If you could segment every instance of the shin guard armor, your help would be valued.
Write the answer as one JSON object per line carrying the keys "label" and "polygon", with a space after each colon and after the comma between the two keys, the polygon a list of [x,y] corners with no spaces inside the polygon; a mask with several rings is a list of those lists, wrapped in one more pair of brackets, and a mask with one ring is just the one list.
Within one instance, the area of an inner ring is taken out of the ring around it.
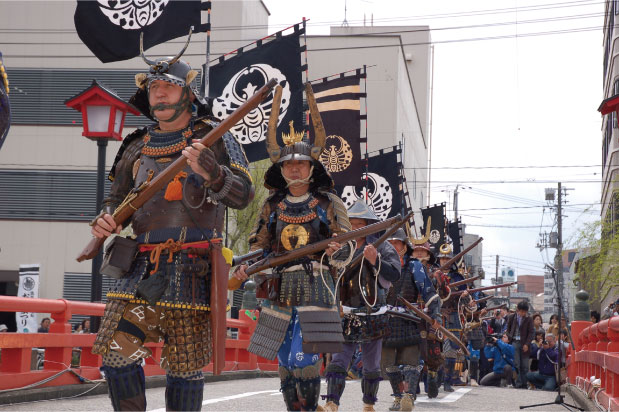
{"label": "shin guard armor", "polygon": [[392,396],[400,397],[404,391],[404,379],[403,375],[398,366],[391,366],[386,368],[386,374],[388,378],[392,388]]}
{"label": "shin guard armor", "polygon": [[454,390],[451,385],[451,382],[453,378],[456,359],[452,358],[446,358],[445,360],[444,369],[443,384],[445,392],[453,392]]}
{"label": "shin guard armor", "polygon": [[296,380],[291,371],[280,365],[278,371],[281,383],[280,390],[282,393],[286,407],[288,411],[299,411],[300,407],[299,400],[297,395]]}
{"label": "shin guard armor", "polygon": [[374,405],[377,400],[376,396],[379,388],[379,384],[382,379],[380,376],[380,372],[364,372],[361,384],[362,387],[363,399],[364,404]]}
{"label": "shin guard armor", "polygon": [[428,398],[436,398],[438,395],[439,389],[439,385],[438,372],[436,371],[428,370],[427,375],[427,388]]}
{"label": "shin guard armor", "polygon": [[408,387],[407,392],[415,400],[417,392],[417,387],[419,382],[422,366],[417,367],[410,365],[405,365],[402,369],[402,373],[404,377],[405,383],[406,381]]}
{"label": "shin guard armor", "polygon": [[134,363],[129,365],[121,367],[102,366],[101,370],[105,375],[108,386],[108,393],[115,411],[146,411],[145,382],[145,378],[142,366],[138,363]]}
{"label": "shin guard armor", "polygon": [[203,397],[204,379],[198,379],[190,380],[182,378],[170,376],[168,375],[165,395],[166,401],[166,411],[201,411]]}
{"label": "shin guard armor", "polygon": [[320,386],[321,384],[320,377],[306,379],[304,378],[297,378],[296,381],[297,396],[301,411],[315,411],[317,408],[320,395]]}
{"label": "shin guard armor", "polygon": [[323,400],[331,401],[337,405],[339,405],[340,398],[343,393],[345,387],[346,381],[347,371],[342,368],[335,366],[329,365],[325,371],[326,372],[327,390],[327,394],[322,396]]}

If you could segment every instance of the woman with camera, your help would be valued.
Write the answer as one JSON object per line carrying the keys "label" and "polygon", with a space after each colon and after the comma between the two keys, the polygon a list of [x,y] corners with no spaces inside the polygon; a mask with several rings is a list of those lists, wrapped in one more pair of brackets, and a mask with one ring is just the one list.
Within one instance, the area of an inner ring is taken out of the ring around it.
{"label": "woman with camera", "polygon": [[491,335],[487,337],[484,353],[488,360],[492,362],[493,366],[493,371],[484,376],[479,383],[483,386],[499,386],[504,387],[512,385],[512,376],[514,361],[514,347],[508,343],[509,339],[505,332],[499,340],[496,335]]}

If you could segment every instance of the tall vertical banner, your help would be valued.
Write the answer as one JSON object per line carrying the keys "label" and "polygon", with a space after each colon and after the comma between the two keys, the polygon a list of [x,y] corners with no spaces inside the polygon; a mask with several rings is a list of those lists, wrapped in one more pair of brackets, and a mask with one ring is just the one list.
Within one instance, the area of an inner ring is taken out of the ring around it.
{"label": "tall vertical banner", "polygon": [[[210,94],[215,97],[212,104],[213,115],[222,121],[226,118],[272,78],[276,78],[283,89],[279,116],[277,137],[279,145],[283,146],[280,136],[282,132],[288,133],[291,126],[297,131],[304,130],[303,115],[303,92],[301,54],[302,49],[299,44],[299,39],[304,30],[295,26],[294,32],[285,36],[279,31],[271,41],[258,41],[251,50],[238,49],[234,56],[226,59],[223,55],[217,64],[210,67]],[[252,162],[268,158],[265,142],[268,122],[271,113],[272,96],[249,113],[229,130],[242,145],[249,161]]]}
{"label": "tall vertical banner", "polygon": [[400,187],[402,180],[400,162],[397,157],[400,152],[399,147],[394,147],[391,151],[380,150],[377,155],[369,157],[368,162],[368,174],[364,173],[357,178],[357,183],[353,185],[339,186],[336,185],[335,189],[344,202],[347,208],[351,207],[354,202],[358,199],[364,199],[380,219],[385,219],[401,213],[402,194]]}
{"label": "tall vertical banner", "polygon": [[[19,276],[18,297],[29,298],[39,298],[39,278],[40,264],[27,264],[19,266]],[[32,333],[37,332],[38,328],[35,313],[25,312],[16,312],[17,333]]]}
{"label": "tall vertical banner", "polygon": [[463,238],[461,230],[461,222],[459,219],[456,221],[451,221],[448,223],[448,227],[447,231],[453,247],[454,256],[464,249],[463,244]]}
{"label": "tall vertical banner", "polygon": [[[354,185],[362,174],[362,163],[360,145],[360,86],[361,72],[355,75],[317,82],[312,85],[317,105],[325,128],[326,136],[325,149],[320,157],[320,161],[331,174],[336,185]],[[310,134],[314,136],[313,126]]]}
{"label": "tall vertical banner", "polygon": [[154,0],[146,1],[78,0],[74,16],[75,27],[78,35],[82,41],[101,62],[105,63],[126,60],[140,55],[140,33],[144,33],[144,50],[156,45],[181,36],[187,36],[190,28],[194,25],[194,31],[206,31],[206,26],[201,26],[201,10],[207,6],[199,0]]}
{"label": "tall vertical banner", "polygon": [[431,217],[429,243],[437,250],[445,241],[446,222],[445,221],[445,202],[434,206],[421,209],[423,220],[423,226],[421,233],[425,235],[428,218]]}

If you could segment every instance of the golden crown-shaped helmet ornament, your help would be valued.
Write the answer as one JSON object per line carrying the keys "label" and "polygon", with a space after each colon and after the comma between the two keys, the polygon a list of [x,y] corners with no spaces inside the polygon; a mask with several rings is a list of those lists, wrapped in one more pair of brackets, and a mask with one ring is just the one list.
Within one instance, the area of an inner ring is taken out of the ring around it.
{"label": "golden crown-shaped helmet ornament", "polygon": [[290,146],[296,143],[301,142],[305,134],[303,131],[297,132],[295,130],[293,126],[293,122],[292,120],[289,122],[290,134],[282,133],[282,140],[286,146]]}

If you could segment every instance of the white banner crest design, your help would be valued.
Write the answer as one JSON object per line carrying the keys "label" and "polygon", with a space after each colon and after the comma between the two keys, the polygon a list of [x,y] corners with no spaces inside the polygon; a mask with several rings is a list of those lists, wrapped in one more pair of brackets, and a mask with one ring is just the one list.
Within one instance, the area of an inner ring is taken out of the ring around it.
{"label": "white banner crest design", "polygon": [[[368,181],[367,190],[365,184],[362,188],[359,194],[354,186],[345,186],[342,192],[342,199],[347,208],[350,208],[357,199],[366,199],[367,192],[367,202],[377,216],[382,220],[386,219],[391,211],[393,200],[393,195],[391,187],[385,178],[375,173],[367,173]],[[367,177],[364,172],[363,180]]]}
{"label": "white banner crest design", "polygon": [[121,1],[97,0],[102,13],[107,16],[112,23],[126,30],[138,30],[153,23],[163,14],[163,10],[170,0],[143,0]]}

